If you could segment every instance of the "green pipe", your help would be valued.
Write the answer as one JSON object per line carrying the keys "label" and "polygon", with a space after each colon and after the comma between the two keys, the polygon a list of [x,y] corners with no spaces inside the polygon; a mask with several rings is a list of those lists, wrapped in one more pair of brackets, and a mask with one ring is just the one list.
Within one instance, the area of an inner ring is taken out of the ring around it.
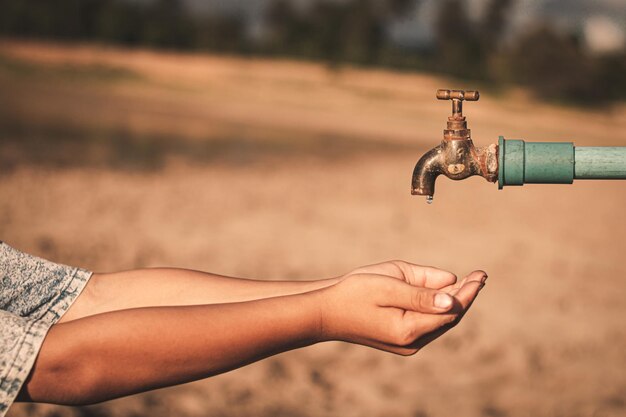
{"label": "green pipe", "polygon": [[626,147],[575,147],[575,164],[574,168],[575,179],[626,179]]}
{"label": "green pipe", "polygon": [[498,170],[498,185],[501,190],[504,186],[521,185],[529,183],[571,184],[576,179],[626,179],[626,147],[576,147],[570,142],[526,142],[522,140],[505,140],[501,135],[499,139]]}

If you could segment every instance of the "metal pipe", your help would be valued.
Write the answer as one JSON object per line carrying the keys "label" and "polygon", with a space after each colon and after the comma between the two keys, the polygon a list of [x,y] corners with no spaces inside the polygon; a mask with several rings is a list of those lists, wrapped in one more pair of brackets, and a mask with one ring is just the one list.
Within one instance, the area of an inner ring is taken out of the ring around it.
{"label": "metal pipe", "polygon": [[498,182],[500,190],[505,186],[519,186],[530,183],[555,184],[571,184],[576,179],[626,179],[626,147],[576,147],[570,142],[526,142],[522,140],[506,140],[501,136],[499,141],[498,168]]}
{"label": "metal pipe", "polygon": [[575,179],[626,179],[626,147],[575,147],[574,152],[575,156],[574,175]]}

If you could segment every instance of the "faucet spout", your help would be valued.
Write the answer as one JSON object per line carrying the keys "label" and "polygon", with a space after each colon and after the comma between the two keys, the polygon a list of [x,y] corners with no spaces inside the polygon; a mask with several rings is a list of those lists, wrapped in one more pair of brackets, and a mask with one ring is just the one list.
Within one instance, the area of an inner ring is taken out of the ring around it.
{"label": "faucet spout", "polygon": [[434,196],[436,178],[441,174],[453,180],[460,180],[476,175],[484,177],[489,182],[497,181],[498,161],[498,148],[495,143],[485,147],[475,147],[471,139],[453,140],[445,138],[441,144],[424,154],[417,163],[413,172],[411,194],[415,195]]}
{"label": "faucet spout", "polygon": [[429,151],[420,158],[415,167],[413,173],[411,195],[417,195],[434,196],[435,179],[443,173],[442,162],[440,157],[442,145],[439,145]]}

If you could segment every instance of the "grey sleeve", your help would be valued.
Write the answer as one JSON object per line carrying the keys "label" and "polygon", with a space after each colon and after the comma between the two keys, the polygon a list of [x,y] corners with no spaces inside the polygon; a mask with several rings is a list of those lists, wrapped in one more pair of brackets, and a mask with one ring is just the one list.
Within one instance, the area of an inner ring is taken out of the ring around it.
{"label": "grey sleeve", "polygon": [[91,272],[78,268],[54,263],[19,251],[0,241],[0,417],[4,416],[18,394],[30,371],[49,328],[66,312],[78,296],[91,276]]}

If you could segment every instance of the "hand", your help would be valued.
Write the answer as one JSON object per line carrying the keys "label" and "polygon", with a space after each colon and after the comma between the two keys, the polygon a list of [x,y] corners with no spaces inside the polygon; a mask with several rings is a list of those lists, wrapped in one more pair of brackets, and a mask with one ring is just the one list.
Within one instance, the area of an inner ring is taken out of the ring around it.
{"label": "hand", "polygon": [[321,324],[321,340],[340,340],[360,344],[403,355],[412,355],[424,346],[437,338],[458,323],[470,306],[483,286],[487,275],[482,271],[475,271],[459,282],[454,274],[434,268],[415,265],[400,261],[393,261],[360,268],[344,276],[339,283],[320,291],[322,299]]}
{"label": "hand", "polygon": [[[360,267],[343,276],[346,277],[359,274],[370,274],[383,275],[399,279],[411,285],[435,289],[440,289],[457,284],[457,276],[451,272],[440,269],[434,267],[417,265],[397,260]],[[486,275],[483,271],[476,271],[482,273]]]}

